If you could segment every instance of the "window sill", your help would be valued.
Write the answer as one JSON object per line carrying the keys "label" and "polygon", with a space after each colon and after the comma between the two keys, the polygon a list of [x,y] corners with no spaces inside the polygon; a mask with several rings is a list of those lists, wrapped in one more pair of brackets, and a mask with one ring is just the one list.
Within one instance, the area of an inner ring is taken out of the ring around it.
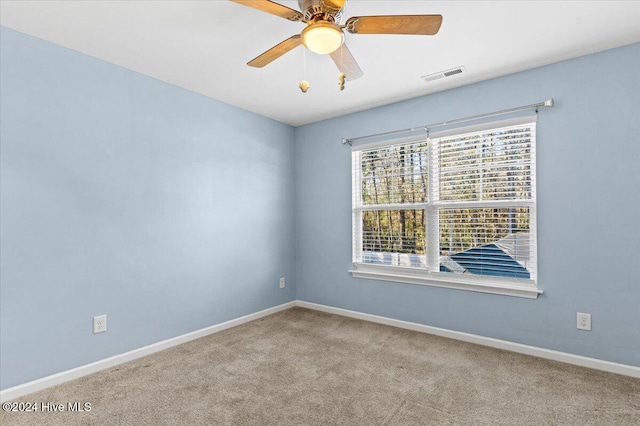
{"label": "window sill", "polygon": [[353,277],[358,278],[370,279],[447,288],[510,296],[536,299],[543,291],[538,289],[534,281],[522,280],[522,283],[511,280],[496,278],[492,277],[490,282],[484,277],[476,275],[458,276],[451,276],[451,274],[437,273],[430,273],[422,269],[401,267],[393,267],[358,263],[354,263],[354,268],[349,271]]}

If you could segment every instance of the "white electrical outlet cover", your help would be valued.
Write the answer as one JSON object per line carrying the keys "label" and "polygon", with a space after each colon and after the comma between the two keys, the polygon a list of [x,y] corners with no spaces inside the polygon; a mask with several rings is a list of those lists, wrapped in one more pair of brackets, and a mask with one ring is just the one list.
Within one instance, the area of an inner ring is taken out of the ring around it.
{"label": "white electrical outlet cover", "polygon": [[577,328],[580,330],[585,330],[590,331],[591,329],[591,314],[587,313],[582,313],[578,312],[577,315]]}
{"label": "white electrical outlet cover", "polygon": [[285,286],[285,278],[283,277],[281,278],[280,279],[279,286],[280,288],[284,288]]}
{"label": "white electrical outlet cover", "polygon": [[93,332],[94,334],[101,333],[107,331],[107,316],[105,315],[100,315],[102,316],[97,316],[93,317]]}

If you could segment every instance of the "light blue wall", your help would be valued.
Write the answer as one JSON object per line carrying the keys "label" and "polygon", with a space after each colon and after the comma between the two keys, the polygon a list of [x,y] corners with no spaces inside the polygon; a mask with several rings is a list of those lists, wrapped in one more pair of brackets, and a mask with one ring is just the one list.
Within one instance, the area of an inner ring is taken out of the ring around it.
{"label": "light blue wall", "polygon": [[[0,385],[3,389],[290,301],[295,299],[293,128],[87,56],[2,27],[1,32],[1,190]],[[92,335],[92,316],[108,314],[108,332]],[[286,276],[288,287],[280,291],[277,279]]]}
{"label": "light blue wall", "polygon": [[[295,149],[296,181],[297,298],[303,300],[606,360],[640,366],[640,162],[640,43],[464,87],[297,128]],[[351,181],[350,148],[339,143],[342,137],[351,137],[453,119],[543,101],[550,97],[557,99],[555,108],[542,111],[538,123],[538,193],[539,285],[545,293],[535,300],[397,283],[352,278],[347,272],[351,261]],[[577,311],[592,313],[594,329],[590,332],[576,330]]]}
{"label": "light blue wall", "polygon": [[[2,27],[0,34],[0,152],[1,164],[0,189],[0,385],[3,389],[289,301],[299,299],[633,365],[640,365],[640,228],[636,227],[640,198],[640,80],[633,71],[640,68],[640,44],[637,44],[296,129]],[[555,97],[556,107],[542,111],[538,126],[538,221],[540,286],[546,293],[536,300],[351,278],[351,231],[350,151],[339,139],[466,116],[544,100]],[[593,332],[575,330],[576,311],[593,313]],[[91,334],[91,317],[108,314],[108,333]],[[287,289],[278,290],[278,277],[287,277]]]}

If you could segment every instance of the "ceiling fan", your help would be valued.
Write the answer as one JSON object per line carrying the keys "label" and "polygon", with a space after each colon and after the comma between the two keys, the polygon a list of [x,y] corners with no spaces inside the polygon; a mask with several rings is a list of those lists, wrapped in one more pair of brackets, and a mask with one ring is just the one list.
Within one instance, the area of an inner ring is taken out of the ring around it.
{"label": "ceiling fan", "polygon": [[230,0],[292,21],[297,21],[307,24],[303,31],[285,40],[248,62],[249,66],[261,68],[265,66],[291,50],[301,45],[318,54],[329,54],[341,73],[341,89],[344,88],[344,80],[355,80],[364,74],[344,42],[344,30],[352,34],[391,34],[434,35],[439,31],[442,21],[442,15],[396,15],[374,16],[355,16],[348,19],[344,24],[339,24],[347,0],[298,0],[301,12],[269,0]]}

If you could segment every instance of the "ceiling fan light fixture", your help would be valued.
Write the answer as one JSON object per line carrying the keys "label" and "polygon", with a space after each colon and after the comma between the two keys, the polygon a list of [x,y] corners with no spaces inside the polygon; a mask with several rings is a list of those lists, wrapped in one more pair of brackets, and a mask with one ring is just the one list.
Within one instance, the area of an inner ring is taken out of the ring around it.
{"label": "ceiling fan light fixture", "polygon": [[344,41],[344,36],[342,30],[336,25],[325,21],[321,21],[309,25],[302,31],[302,41],[305,47],[317,54],[329,54],[340,48]]}

